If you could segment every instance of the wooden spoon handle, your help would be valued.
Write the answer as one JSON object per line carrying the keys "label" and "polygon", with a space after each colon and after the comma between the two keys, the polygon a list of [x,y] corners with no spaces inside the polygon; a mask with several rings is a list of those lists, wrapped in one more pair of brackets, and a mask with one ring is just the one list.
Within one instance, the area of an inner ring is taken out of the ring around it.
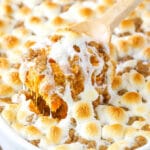
{"label": "wooden spoon handle", "polygon": [[114,6],[107,11],[106,12],[102,17],[100,22],[102,22],[108,26],[109,28],[110,26],[110,31],[111,31],[127,16],[133,9],[134,11],[134,8],[143,0],[122,0],[118,1],[115,5],[114,3]]}

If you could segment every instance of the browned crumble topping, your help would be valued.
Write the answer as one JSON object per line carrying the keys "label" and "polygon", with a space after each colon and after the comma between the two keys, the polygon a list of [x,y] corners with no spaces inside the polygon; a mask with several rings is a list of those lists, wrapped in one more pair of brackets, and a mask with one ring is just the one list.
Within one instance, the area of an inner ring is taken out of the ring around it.
{"label": "browned crumble topping", "polygon": [[26,60],[31,61],[33,58],[33,60],[37,58],[35,57],[40,57],[41,55],[44,56],[46,55],[46,49],[42,48],[38,50],[34,50],[30,48],[29,51],[28,55],[24,57],[26,58],[24,59],[28,59]]}
{"label": "browned crumble topping", "polygon": [[73,45],[73,47],[76,52],[80,52],[80,47],[76,45]]}
{"label": "browned crumble topping", "polygon": [[138,61],[136,69],[139,73],[143,74],[145,77],[150,76],[150,63],[145,63],[141,61]]}
{"label": "browned crumble topping", "polygon": [[145,103],[147,102],[142,96],[142,102]]}
{"label": "browned crumble topping", "polygon": [[98,44],[98,43],[94,41],[89,41],[91,42],[87,43],[88,46],[95,47],[96,50],[101,51],[104,49],[103,46],[104,45]]}
{"label": "browned crumble topping", "polygon": [[124,95],[127,91],[128,92],[126,89],[123,89],[119,90],[117,94],[120,96]]}
{"label": "browned crumble topping", "polygon": [[49,59],[49,61],[53,74],[55,82],[56,85],[60,86],[64,86],[65,88],[65,81],[66,79],[64,74],[62,70],[61,69],[61,68],[58,63],[54,62],[56,61],[52,59]]}
{"label": "browned crumble topping", "polygon": [[38,146],[40,142],[40,138],[39,140],[33,140],[29,141],[30,143],[36,146]]}
{"label": "browned crumble topping", "polygon": [[103,102],[104,104],[108,104],[111,97],[111,95],[109,93],[107,88],[105,88],[102,95],[103,95]]}
{"label": "browned crumble topping", "polygon": [[131,149],[134,150],[137,148],[141,147],[147,143],[147,139],[145,137],[141,136],[137,136],[135,139],[135,143],[133,145]]}
{"label": "browned crumble topping", "polygon": [[125,147],[124,150],[131,150],[131,148],[127,147]]}
{"label": "browned crumble topping", "polygon": [[116,74],[121,76],[122,74],[130,72],[133,68],[129,67],[127,67],[121,72],[119,72]]}
{"label": "browned crumble topping", "polygon": [[40,56],[36,57],[35,62],[36,63],[35,67],[36,67],[38,72],[40,73],[43,72],[46,68],[47,61],[47,57],[44,55],[38,55]]}
{"label": "browned crumble topping", "polygon": [[67,144],[74,143],[72,142],[77,142],[78,140],[78,136],[75,135],[75,131],[72,127],[69,131],[69,138],[64,142]]}
{"label": "browned crumble topping", "polygon": [[99,96],[97,99],[92,102],[93,107],[94,109],[99,105],[101,104],[101,101]]}
{"label": "browned crumble topping", "polygon": [[104,98],[100,101],[104,104],[108,104],[109,102],[109,100],[111,97],[106,86],[106,88],[98,88],[100,87],[96,88],[96,89],[100,96],[101,94],[103,97]]}
{"label": "browned crumble topping", "polygon": [[129,108],[125,107],[119,107],[126,111],[129,111]]}
{"label": "browned crumble topping", "polygon": [[19,21],[15,24],[14,28],[24,27],[22,26],[24,26],[24,22],[23,21]]}
{"label": "browned crumble topping", "polygon": [[63,5],[61,8],[61,13],[63,13],[67,11],[68,11],[69,7],[70,9],[71,4],[65,4],[67,5]]}
{"label": "browned crumble topping", "polygon": [[136,28],[135,31],[137,32],[141,32],[142,31],[141,26],[143,22],[141,18],[137,17],[138,18],[134,18],[134,23]]}
{"label": "browned crumble topping", "polygon": [[145,131],[150,131],[150,124],[145,124],[147,125],[144,125],[141,129]]}
{"label": "browned crumble topping", "polygon": [[134,117],[130,117],[127,124],[130,125],[131,125],[136,121],[144,121],[145,119],[143,117],[139,116],[132,116]]}
{"label": "browned crumble topping", "polygon": [[4,107],[5,106],[0,106],[0,113],[3,111]]}
{"label": "browned crumble topping", "polygon": [[77,124],[77,123],[75,119],[76,118],[71,118],[70,120],[72,126],[73,124],[74,128]]}
{"label": "browned crumble topping", "polygon": [[34,114],[33,114],[29,116],[28,116],[26,120],[27,122],[31,123],[33,120]]}
{"label": "browned crumble topping", "polygon": [[69,79],[70,84],[71,92],[73,99],[74,100],[78,100],[78,96],[84,89],[84,75],[82,71],[82,69],[79,64],[79,60],[80,61],[78,56],[74,56],[73,59],[69,59],[69,62],[71,70],[69,71],[71,71],[73,75],[70,75],[68,79]]}
{"label": "browned crumble topping", "polygon": [[96,142],[94,141],[85,139],[81,137],[79,137],[78,142],[81,142],[79,143],[87,145],[87,148],[96,148]]}
{"label": "browned crumble topping", "polygon": [[133,57],[128,55],[129,56],[122,57],[117,60],[122,63],[129,60],[133,60]]}
{"label": "browned crumble topping", "polygon": [[98,150],[107,150],[107,146],[103,145],[100,145]]}
{"label": "browned crumble topping", "polygon": [[125,32],[118,34],[119,37],[130,36],[132,34],[129,32]]}
{"label": "browned crumble topping", "polygon": [[94,66],[98,66],[99,64],[99,62],[96,56],[94,55],[93,54],[90,58],[90,63]]}
{"label": "browned crumble topping", "polygon": [[103,69],[100,74],[96,75],[96,80],[97,86],[99,86],[106,83],[106,79],[107,79],[106,77],[106,73],[108,69],[108,65],[106,63],[104,67],[103,68]]}

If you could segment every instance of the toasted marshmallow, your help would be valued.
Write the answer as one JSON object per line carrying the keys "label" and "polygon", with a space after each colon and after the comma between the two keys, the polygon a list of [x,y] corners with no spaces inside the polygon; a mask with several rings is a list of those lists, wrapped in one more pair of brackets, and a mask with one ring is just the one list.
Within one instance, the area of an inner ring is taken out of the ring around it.
{"label": "toasted marshmallow", "polygon": [[17,121],[22,124],[24,125],[28,125],[32,123],[30,122],[34,122],[36,118],[37,117],[35,112],[31,111],[34,109],[30,108],[32,101],[30,100],[28,100],[27,104],[26,101],[23,101],[18,111],[17,116]]}
{"label": "toasted marshmallow", "polygon": [[64,28],[68,26],[69,24],[69,22],[65,19],[60,16],[55,16],[57,17],[53,17],[50,21],[48,21],[47,25],[46,23],[47,28],[51,28],[49,29],[52,33],[56,33],[54,32],[56,31],[60,28]]}
{"label": "toasted marshmallow", "polygon": [[53,149],[51,150],[78,150],[76,149],[81,150],[83,149],[83,145],[79,143],[73,143],[69,144],[65,144],[57,146]]}
{"label": "toasted marshmallow", "polygon": [[16,36],[12,35],[5,35],[3,39],[3,43],[2,47],[5,48],[10,49],[8,50],[13,49],[19,46],[19,40]]}
{"label": "toasted marshmallow", "polygon": [[[68,11],[63,14],[62,13],[62,17],[72,22],[79,22],[92,18],[94,18],[96,14],[95,14],[94,10],[90,7],[85,5],[85,6],[81,3],[76,3],[76,4],[71,6]],[[74,14],[74,16],[70,15],[73,14]]]}
{"label": "toasted marshmallow", "polygon": [[41,10],[42,9],[45,16],[49,18],[52,18],[58,15],[59,15],[59,14],[61,10],[61,6],[58,4],[57,3],[46,0],[46,1],[43,2],[41,6]]}
{"label": "toasted marshmallow", "polygon": [[149,96],[150,90],[150,81],[147,81],[144,86],[144,87],[141,92],[143,97],[144,97],[145,100],[149,102],[150,94]]}
{"label": "toasted marshmallow", "polygon": [[78,101],[80,102],[76,102],[73,109],[73,114],[74,118],[78,121],[82,121],[90,119],[94,116],[93,107],[92,109],[92,104],[90,102],[82,101]]}
{"label": "toasted marshmallow", "polygon": [[12,27],[11,22],[9,19],[3,18],[1,16],[0,23],[0,35],[2,36],[9,32],[11,29],[12,31]]}
{"label": "toasted marshmallow", "polygon": [[148,116],[149,112],[149,109],[147,105],[148,104],[140,104],[142,105],[138,105],[134,107],[133,112],[136,116],[141,116],[145,118],[149,118],[149,114]]}
{"label": "toasted marshmallow", "polygon": [[48,139],[49,143],[53,144],[57,144],[61,142],[60,141],[62,138],[62,129],[57,126],[51,126],[49,129],[49,130],[46,135],[47,139]]}
{"label": "toasted marshmallow", "polygon": [[0,86],[0,97],[9,97],[13,95],[14,91],[14,89],[12,88],[13,87],[4,83],[1,83]]}
{"label": "toasted marshmallow", "polygon": [[149,60],[150,58],[150,47],[146,47],[148,48],[145,48],[142,52],[143,55],[146,60]]}
{"label": "toasted marshmallow", "polygon": [[145,45],[145,40],[143,36],[137,34],[136,36],[136,34],[131,36],[128,38],[128,40],[132,48],[134,48],[136,51],[136,49],[141,50],[141,47],[142,49]]}
{"label": "toasted marshmallow", "polygon": [[5,2],[1,2],[0,9],[0,14],[6,17],[11,16],[13,12],[13,9],[9,3]]}
{"label": "toasted marshmallow", "polygon": [[21,26],[16,28],[12,31],[13,36],[14,35],[15,35],[22,40],[23,43],[28,37],[31,33],[30,32],[26,27]]}
{"label": "toasted marshmallow", "polygon": [[123,124],[127,122],[128,118],[126,113],[122,108],[113,106],[107,106],[105,110],[105,115],[107,119],[110,124],[116,123]]}
{"label": "toasted marshmallow", "polygon": [[40,130],[38,130],[35,126],[31,125],[27,126],[24,126],[21,132],[22,136],[24,136],[24,138],[26,138],[28,140],[37,140],[42,138],[42,132],[41,134]]}
{"label": "toasted marshmallow", "polygon": [[49,33],[49,31],[46,26],[45,21],[44,19],[38,16],[33,15],[28,17],[27,17],[25,21],[25,25],[27,29],[31,30],[35,35],[42,35],[42,36],[50,34]]}
{"label": "toasted marshmallow", "polygon": [[136,89],[140,89],[144,86],[145,82],[145,79],[143,75],[133,70],[130,72],[129,79],[129,80],[132,86]]}
{"label": "toasted marshmallow", "polygon": [[125,19],[127,20],[124,20],[121,22],[119,28],[120,26],[120,31],[122,32],[126,32],[133,33],[135,30],[134,20],[130,19]]}
{"label": "toasted marshmallow", "polygon": [[79,16],[85,18],[89,18],[93,17],[94,13],[94,11],[90,8],[86,7],[82,7],[81,9],[80,7],[78,14],[79,12]]}
{"label": "toasted marshmallow", "polygon": [[125,105],[123,106],[131,107],[142,103],[142,99],[140,94],[136,92],[126,92],[121,98],[121,104]]}
{"label": "toasted marshmallow", "polygon": [[[40,1],[42,0],[30,0],[30,2],[28,2],[25,0],[21,0],[21,2],[25,5],[31,8],[33,8],[42,2]],[[19,0],[19,1],[20,1],[20,0]]]}
{"label": "toasted marshmallow", "polygon": [[102,129],[102,137],[105,139],[112,139],[116,141],[123,138],[124,137],[125,129],[122,125],[118,124],[114,124],[110,125],[105,125]]}
{"label": "toasted marshmallow", "polygon": [[24,125],[19,123],[16,121],[17,122],[13,122],[11,126],[11,127],[17,131],[17,132],[21,132],[21,131],[24,127]]}
{"label": "toasted marshmallow", "polygon": [[10,67],[10,63],[8,59],[4,57],[0,57],[0,69],[4,69],[2,70],[7,69]]}
{"label": "toasted marshmallow", "polygon": [[137,135],[138,131],[136,128],[132,127],[127,127],[125,131],[125,138],[129,139],[133,139],[133,137],[135,137]]}
{"label": "toasted marshmallow", "polygon": [[66,20],[59,16],[57,16],[53,18],[50,23],[51,23],[51,25],[55,26],[60,27],[64,26],[67,22]]}
{"label": "toasted marshmallow", "polygon": [[145,11],[142,16],[143,22],[142,27],[145,29],[143,30],[149,31],[150,27],[150,14],[149,10],[145,10]]}
{"label": "toasted marshmallow", "polygon": [[21,89],[22,85],[20,80],[19,75],[17,70],[13,70],[13,69],[9,71],[8,74],[5,74],[5,78],[4,79],[5,83],[6,83],[11,86],[16,90],[17,90]]}
{"label": "toasted marshmallow", "polygon": [[116,142],[115,142],[109,146],[107,150],[124,150],[125,148],[125,147],[129,146],[129,142],[128,144],[125,140],[121,140]]}
{"label": "toasted marshmallow", "polygon": [[127,54],[131,54],[131,50],[130,45],[128,41],[124,39],[121,39],[117,40],[115,45],[117,46],[118,55],[121,57],[123,57],[127,55]]}
{"label": "toasted marshmallow", "polygon": [[112,6],[115,2],[115,0],[103,0],[100,2],[107,6]]}
{"label": "toasted marshmallow", "polygon": [[99,121],[94,120],[92,121],[87,121],[87,122],[82,124],[80,128],[80,124],[79,127],[78,126],[79,130],[79,131],[78,130],[77,128],[77,130],[79,133],[80,130],[80,133],[78,134],[82,135],[80,136],[88,140],[94,140],[98,142],[100,140],[101,136],[101,126]]}
{"label": "toasted marshmallow", "polygon": [[7,106],[2,112],[2,117],[10,124],[16,120],[16,116],[17,110],[19,106],[18,104],[11,104]]}
{"label": "toasted marshmallow", "polygon": [[121,76],[115,76],[113,79],[112,84],[112,88],[113,90],[117,90],[121,87],[122,83],[122,79]]}
{"label": "toasted marshmallow", "polygon": [[57,119],[54,119],[47,116],[40,116],[36,122],[35,121],[35,126],[41,131],[46,134],[47,133],[50,126],[52,126],[56,125],[57,121]]}
{"label": "toasted marshmallow", "polygon": [[85,100],[90,102],[91,100],[91,102],[97,99],[99,95],[98,94],[98,93],[95,88],[91,85],[89,84],[88,86],[88,83],[85,87],[84,91],[80,94],[82,100]]}
{"label": "toasted marshmallow", "polygon": [[18,9],[15,13],[14,16],[16,20],[20,20],[24,21],[24,19],[32,13],[32,10],[27,6],[24,5]]}
{"label": "toasted marshmallow", "polygon": [[105,14],[103,13],[107,10],[107,6],[105,5],[99,4],[98,6],[97,4],[96,11],[98,14],[99,15]]}
{"label": "toasted marshmallow", "polygon": [[136,121],[131,125],[136,129],[148,130],[149,129],[149,125],[146,124],[146,121]]}

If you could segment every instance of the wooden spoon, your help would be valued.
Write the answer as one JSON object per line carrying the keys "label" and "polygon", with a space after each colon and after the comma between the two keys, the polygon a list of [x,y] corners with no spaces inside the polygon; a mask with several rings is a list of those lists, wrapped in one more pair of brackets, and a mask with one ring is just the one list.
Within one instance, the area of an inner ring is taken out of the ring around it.
{"label": "wooden spoon", "polygon": [[110,40],[113,29],[133,10],[142,0],[120,0],[115,4],[107,11],[104,14],[101,18],[89,20],[90,21],[85,21],[71,26],[71,30],[75,31],[79,33],[84,33],[94,38],[94,39],[104,43],[104,44],[108,44]]}

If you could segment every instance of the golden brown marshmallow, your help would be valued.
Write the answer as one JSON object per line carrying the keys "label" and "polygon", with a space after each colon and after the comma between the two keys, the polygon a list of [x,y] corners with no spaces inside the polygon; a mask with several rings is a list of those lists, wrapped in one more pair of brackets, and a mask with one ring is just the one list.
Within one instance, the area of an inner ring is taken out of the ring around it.
{"label": "golden brown marshmallow", "polygon": [[136,104],[141,104],[142,100],[141,95],[139,93],[135,92],[126,92],[121,98],[121,102],[122,104],[130,107],[131,106],[138,105]]}
{"label": "golden brown marshmallow", "polygon": [[110,138],[114,140],[122,139],[124,137],[125,129],[122,125],[118,124],[113,124],[111,125],[105,125],[102,129],[102,137],[105,139],[110,139]]}

